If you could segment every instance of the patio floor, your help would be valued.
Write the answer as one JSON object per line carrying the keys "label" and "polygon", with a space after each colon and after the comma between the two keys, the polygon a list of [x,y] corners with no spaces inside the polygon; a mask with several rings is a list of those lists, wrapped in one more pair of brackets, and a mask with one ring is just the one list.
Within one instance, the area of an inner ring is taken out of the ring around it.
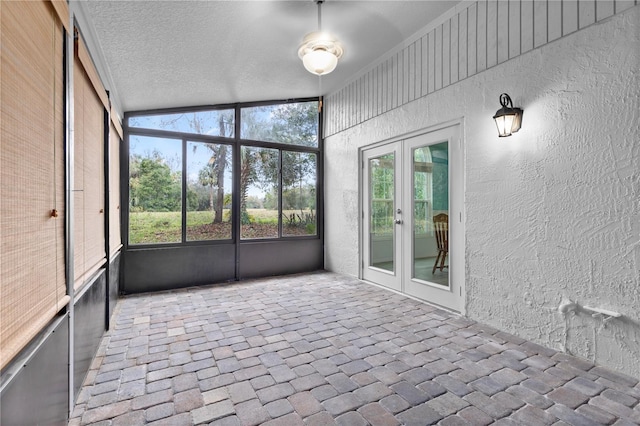
{"label": "patio floor", "polygon": [[640,424],[640,387],[639,380],[510,335],[443,310],[339,274],[320,272],[124,297],[119,300],[110,330],[106,333],[78,397],[69,425],[173,425],[396,425],[485,425],[492,424],[545,425]]}

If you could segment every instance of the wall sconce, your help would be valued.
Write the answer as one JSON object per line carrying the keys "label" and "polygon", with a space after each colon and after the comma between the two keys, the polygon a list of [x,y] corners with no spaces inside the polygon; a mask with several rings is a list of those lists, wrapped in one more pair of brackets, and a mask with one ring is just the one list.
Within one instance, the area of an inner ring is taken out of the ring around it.
{"label": "wall sconce", "polygon": [[519,108],[514,108],[511,99],[508,94],[504,93],[500,95],[500,103],[502,108],[497,111],[493,118],[495,120],[499,133],[499,137],[507,137],[520,130],[522,122],[523,110]]}

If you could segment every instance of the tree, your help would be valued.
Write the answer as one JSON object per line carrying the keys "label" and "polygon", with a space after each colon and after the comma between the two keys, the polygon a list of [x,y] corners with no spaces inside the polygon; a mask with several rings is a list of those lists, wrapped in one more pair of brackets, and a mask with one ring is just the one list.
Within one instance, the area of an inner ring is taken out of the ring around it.
{"label": "tree", "polygon": [[131,174],[131,198],[132,208],[137,210],[162,212],[175,211],[180,210],[181,200],[181,176],[180,172],[173,172],[162,156],[155,150],[151,155],[144,157],[136,156],[132,157]]}

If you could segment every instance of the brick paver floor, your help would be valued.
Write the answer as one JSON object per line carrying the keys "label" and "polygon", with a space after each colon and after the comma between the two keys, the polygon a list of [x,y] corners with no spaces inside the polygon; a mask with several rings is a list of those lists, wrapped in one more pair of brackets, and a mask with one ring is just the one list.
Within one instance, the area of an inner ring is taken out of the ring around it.
{"label": "brick paver floor", "polygon": [[490,424],[549,425],[640,424],[640,387],[638,380],[527,341],[429,305],[338,274],[321,272],[123,297],[118,303],[110,332],[106,333],[77,400],[70,425],[177,425],[398,425],[486,425]]}

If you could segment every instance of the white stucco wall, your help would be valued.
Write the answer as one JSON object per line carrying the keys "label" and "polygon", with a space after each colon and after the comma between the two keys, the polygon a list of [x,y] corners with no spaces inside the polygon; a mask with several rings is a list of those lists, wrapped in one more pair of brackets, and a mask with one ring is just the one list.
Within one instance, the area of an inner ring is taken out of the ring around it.
{"label": "white stucco wall", "polygon": [[[463,118],[465,160],[466,310],[468,317],[546,346],[565,351],[640,378],[640,58],[640,7],[636,7],[327,138],[325,142],[325,268],[357,277],[359,257],[358,216],[358,148],[455,119]],[[498,98],[501,92],[509,92],[516,106],[524,108],[523,130],[509,138],[498,139],[492,116],[499,107]],[[620,312],[624,317],[605,322],[581,310],[561,315],[557,308],[565,300]]]}

